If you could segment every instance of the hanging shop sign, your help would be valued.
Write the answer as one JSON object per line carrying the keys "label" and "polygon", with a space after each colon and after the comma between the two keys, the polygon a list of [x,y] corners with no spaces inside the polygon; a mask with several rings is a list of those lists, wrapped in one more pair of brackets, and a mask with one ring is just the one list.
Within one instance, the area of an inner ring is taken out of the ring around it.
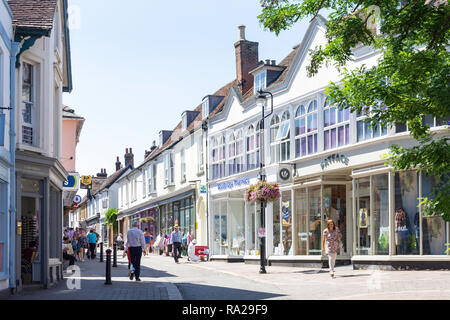
{"label": "hanging shop sign", "polygon": [[287,166],[280,165],[277,172],[277,182],[280,184],[291,183],[292,181],[292,169],[290,165],[285,165]]}
{"label": "hanging shop sign", "polygon": [[322,170],[334,163],[342,163],[346,165],[350,164],[349,163],[349,159],[347,156],[339,154],[333,154],[322,160],[321,165]]}
{"label": "hanging shop sign", "polygon": [[207,189],[206,185],[201,185],[200,188],[200,193],[202,194],[206,194],[207,193]]}
{"label": "hanging shop sign", "polygon": [[66,191],[78,191],[80,187],[80,175],[77,173],[71,173],[67,178],[67,180],[63,182],[63,190]]}
{"label": "hanging shop sign", "polygon": [[91,189],[92,183],[92,177],[90,176],[81,176],[81,188],[84,189]]}
{"label": "hanging shop sign", "polygon": [[82,199],[83,198],[79,195],[76,195],[73,200],[73,203],[77,205],[80,203],[81,203]]}
{"label": "hanging shop sign", "polygon": [[223,190],[227,190],[232,189],[236,187],[242,187],[240,186],[250,185],[250,178],[246,177],[247,178],[237,179],[217,184],[217,186],[218,190],[222,191]]}

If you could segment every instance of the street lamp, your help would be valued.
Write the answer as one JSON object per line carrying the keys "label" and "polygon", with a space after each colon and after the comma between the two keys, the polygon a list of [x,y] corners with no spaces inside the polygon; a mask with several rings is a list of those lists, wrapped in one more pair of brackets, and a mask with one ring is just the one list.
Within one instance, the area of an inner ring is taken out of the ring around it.
{"label": "street lamp", "polygon": [[[260,162],[259,181],[265,181],[266,179],[265,171],[264,166],[265,153],[264,136],[264,123],[266,118],[270,116],[273,112],[273,95],[269,92],[259,90],[257,95],[256,102],[257,106],[261,108],[262,112],[262,117],[260,123]],[[265,242],[266,238],[265,217],[265,210],[267,203],[263,199],[261,202],[261,226],[264,230],[264,232],[261,236],[260,249],[260,268],[259,273],[266,273],[265,266]],[[270,95],[271,99],[271,107],[270,111],[266,116],[265,111],[266,95]]]}

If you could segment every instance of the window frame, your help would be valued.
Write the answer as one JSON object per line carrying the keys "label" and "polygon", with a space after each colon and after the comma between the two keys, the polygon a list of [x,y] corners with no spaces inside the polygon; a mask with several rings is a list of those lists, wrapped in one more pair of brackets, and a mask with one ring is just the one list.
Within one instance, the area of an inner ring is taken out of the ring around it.
{"label": "window frame", "polygon": [[[350,112],[349,108],[340,110],[327,99],[326,98],[323,108],[323,143],[324,151],[331,150],[351,144],[350,143]],[[339,140],[341,127],[344,135],[343,139],[344,143],[339,145],[340,139]],[[332,133],[334,129],[335,133],[335,140],[333,145]],[[330,122],[326,123],[327,115],[328,114],[328,118]],[[334,122],[331,121],[333,114]],[[327,138],[328,140],[328,146],[327,143]]]}
{"label": "window frame", "polygon": [[[259,167],[260,159],[260,128],[261,122],[259,121],[254,125],[252,124],[248,127],[245,142],[245,146],[247,165],[247,171],[255,169]],[[249,143],[250,139],[253,139],[253,148],[250,150]],[[255,160],[253,166],[250,160]]]}
{"label": "window frame", "polygon": [[[318,134],[319,130],[318,115],[319,107],[318,109],[317,99],[313,99],[306,102],[302,102],[296,109],[294,118],[295,128],[294,134],[295,134],[294,140],[295,146],[295,158],[298,158],[314,154],[318,152]],[[304,132],[302,133],[296,129],[301,127],[297,124],[303,120],[304,122]],[[310,117],[315,124],[315,128],[310,128],[310,124],[309,121]],[[310,136],[312,143],[312,151],[309,150],[309,143]],[[304,148],[305,152],[303,153],[302,143],[304,140]],[[313,106],[311,110],[312,104]]]}

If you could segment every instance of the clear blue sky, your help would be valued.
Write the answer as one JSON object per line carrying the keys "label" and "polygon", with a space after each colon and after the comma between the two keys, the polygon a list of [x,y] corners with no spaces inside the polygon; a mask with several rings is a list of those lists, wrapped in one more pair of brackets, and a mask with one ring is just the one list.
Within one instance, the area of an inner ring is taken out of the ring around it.
{"label": "clear blue sky", "polygon": [[238,39],[238,25],[246,25],[246,40],[259,42],[259,60],[272,59],[278,62],[290,53],[293,47],[301,42],[309,21],[302,21],[293,28],[277,36],[273,33],[263,30],[257,19],[260,9],[259,0],[194,0],[190,1],[108,0],[68,0],[75,14],[73,19],[74,27],[70,30],[73,80],[73,90],[71,94],[64,94],[64,103],[86,119],[77,149],[77,171],[83,175],[96,174],[104,167],[110,175],[115,169],[116,155],[124,163],[125,148],[132,147],[136,166],[144,161],[144,150],[149,149],[153,140],[157,140],[159,130],[171,130],[180,122],[182,111],[194,109],[205,95],[212,93],[222,86],[235,78],[235,61],[234,44]]}

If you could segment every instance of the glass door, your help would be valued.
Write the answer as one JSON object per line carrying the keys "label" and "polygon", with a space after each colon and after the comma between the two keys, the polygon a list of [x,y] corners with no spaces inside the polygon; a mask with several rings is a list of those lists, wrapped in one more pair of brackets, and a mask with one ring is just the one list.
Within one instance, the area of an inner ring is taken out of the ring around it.
{"label": "glass door", "polygon": [[367,255],[371,254],[370,249],[371,244],[370,241],[370,226],[369,228],[371,211],[370,202],[370,177],[365,178],[357,179],[356,184],[356,200],[356,227],[357,232],[356,237],[357,244],[356,249],[356,255]]}
{"label": "glass door", "polygon": [[343,255],[347,253],[347,230],[346,226],[347,221],[346,216],[347,212],[346,197],[346,185],[324,185],[323,189],[324,213],[324,229],[326,226],[327,220],[333,220],[335,224],[340,231],[342,235],[338,254]]}

